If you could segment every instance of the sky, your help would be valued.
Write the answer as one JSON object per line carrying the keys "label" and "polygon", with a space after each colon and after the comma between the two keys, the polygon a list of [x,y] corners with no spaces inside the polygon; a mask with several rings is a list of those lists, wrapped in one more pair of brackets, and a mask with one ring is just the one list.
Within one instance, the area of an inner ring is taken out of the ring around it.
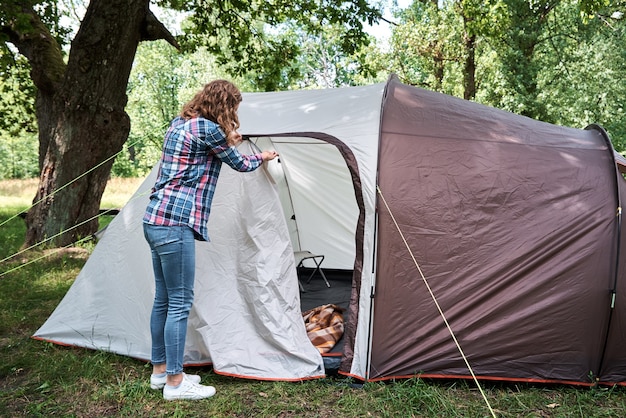
{"label": "sky", "polygon": [[[389,39],[391,32],[391,25],[385,21],[381,21],[378,25],[366,27],[366,31],[370,34],[374,36],[381,41],[385,41]],[[390,10],[393,6],[394,0],[385,0],[381,2],[384,6],[383,17],[388,20],[393,22],[395,20]],[[398,8],[403,9],[407,7],[411,4],[413,0],[396,0],[395,3],[397,3]]]}

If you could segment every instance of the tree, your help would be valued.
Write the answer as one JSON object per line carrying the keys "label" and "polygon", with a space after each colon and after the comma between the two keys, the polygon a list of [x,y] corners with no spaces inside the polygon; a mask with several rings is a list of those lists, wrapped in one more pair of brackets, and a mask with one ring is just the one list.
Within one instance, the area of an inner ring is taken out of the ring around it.
{"label": "tree", "polygon": [[[157,161],[161,153],[163,134],[172,118],[181,111],[182,105],[192,97],[210,79],[225,78],[229,76],[215,64],[215,58],[202,46],[192,53],[181,54],[163,40],[140,44],[134,62],[129,81],[127,92],[129,100],[126,109],[132,122],[129,138],[124,147],[124,152],[117,157],[112,169],[112,174],[118,176],[142,176],[149,172]],[[244,91],[251,89],[250,83],[243,79],[232,79]]]}
{"label": "tree", "polygon": [[[99,209],[99,203],[113,162],[110,158],[120,150],[128,135],[130,122],[124,110],[126,103],[126,85],[138,43],[145,39],[168,38],[174,43],[173,38],[149,11],[146,0],[131,0],[91,1],[79,30],[74,39],[69,57],[66,64],[60,44],[46,24],[47,11],[56,9],[55,3],[39,3],[10,0],[2,7],[2,34],[30,61],[31,77],[37,89],[36,110],[39,131],[40,181],[35,201],[39,203],[32,207],[27,214],[26,247],[53,236],[56,244],[63,246],[75,241],[78,237],[91,235],[97,228],[97,219],[93,218]],[[61,233],[75,226],[69,233]]]}
{"label": "tree", "polygon": [[[164,39],[176,47],[179,43],[149,9],[150,0],[90,0],[79,29],[72,41],[66,63],[62,47],[64,32],[59,25],[59,13],[56,1],[19,0],[5,0],[0,7],[0,38],[4,44],[11,43],[30,63],[32,80],[37,89],[36,111],[39,131],[40,181],[34,205],[28,212],[25,246],[31,246],[49,238],[54,245],[65,246],[96,231],[99,203],[113,164],[112,157],[121,150],[130,130],[130,120],[124,109],[127,101],[126,89],[137,47],[141,41]],[[309,31],[318,31],[325,23],[341,23],[350,28],[343,47],[349,48],[366,41],[361,21],[373,22],[379,18],[379,12],[364,0],[351,1],[323,0],[318,2],[277,0],[269,1],[246,0],[242,1],[218,0],[211,2],[202,1],[162,0],[158,4],[192,12],[188,28],[194,35],[180,42],[186,49],[202,41],[218,58],[218,63],[237,76],[253,69],[257,73],[256,85],[271,89],[280,85],[283,70],[296,54],[297,46],[285,39],[278,43],[264,35],[267,24],[275,26],[287,21],[302,23]]]}
{"label": "tree", "polygon": [[623,83],[626,53],[623,47],[626,41],[623,13],[626,5],[623,1],[554,1],[494,0],[479,2],[472,0],[455,0],[440,2],[421,0],[399,13],[400,23],[393,32],[392,47],[388,61],[393,63],[391,70],[397,72],[406,82],[479,102],[548,122],[582,128],[591,123],[598,123],[606,127],[617,149],[623,149],[626,137],[623,126],[625,87]]}
{"label": "tree", "polygon": [[[573,4],[561,4],[555,11],[545,36],[548,41],[541,44],[537,50],[537,59],[543,69],[538,76],[539,101],[545,102],[546,120],[561,125],[581,127],[594,123],[602,125],[608,132],[616,149],[622,151],[626,150],[626,127],[623,122],[626,112],[626,85],[624,81],[626,65],[626,23],[623,13],[616,12],[615,5],[598,10],[596,14],[585,22],[581,22],[579,9]],[[622,3],[622,10],[626,9],[626,3]]]}
{"label": "tree", "polygon": [[517,100],[515,112],[530,117],[546,121],[546,110],[542,101],[536,100],[539,94],[538,85],[538,77],[541,67],[537,61],[535,50],[544,40],[544,35],[549,19],[558,3],[551,0],[532,2],[524,0],[505,0],[507,8],[506,30],[498,36],[497,42],[493,43],[498,53],[502,67],[502,73],[505,77],[507,85],[511,87]]}
{"label": "tree", "polygon": [[491,16],[486,10],[490,4],[471,0],[459,0],[444,2],[435,0],[416,1],[408,8],[400,13],[401,24],[393,31],[391,59],[399,69],[399,73],[408,83],[419,85],[433,90],[461,96],[467,99],[473,99],[476,91],[475,78],[475,53],[477,38],[489,23]]}
{"label": "tree", "polygon": [[363,28],[363,23],[373,24],[381,18],[381,13],[378,7],[370,5],[368,0],[343,1],[339,0],[297,1],[285,0],[260,1],[256,0],[239,1],[218,1],[211,7],[200,1],[193,1],[193,12],[184,27],[189,35],[182,44],[184,49],[198,45],[203,45],[216,56],[218,65],[234,76],[246,76],[256,90],[269,91],[287,88],[293,80],[298,78],[301,74],[297,65],[293,65],[301,51],[301,47],[293,37],[281,35],[282,31],[295,25],[307,34],[318,35],[329,25],[343,25],[344,33],[339,46],[343,53],[352,54],[361,46],[368,43],[369,39]]}
{"label": "tree", "polygon": [[489,44],[497,54],[485,76],[485,85],[478,99],[491,105],[551,123],[582,128],[591,123],[602,124],[612,136],[616,149],[623,149],[626,137],[622,122],[626,87],[623,81],[626,55],[622,46],[626,41],[626,27],[621,12],[626,4],[617,2],[597,8],[591,16],[581,15],[581,9],[587,4],[568,1],[530,3],[507,0],[510,18],[504,21],[502,33],[489,39]]}
{"label": "tree", "polygon": [[379,76],[374,69],[370,67],[368,60],[370,53],[369,48],[375,48],[375,41],[370,42],[361,48],[348,53],[341,47],[346,35],[346,28],[341,25],[334,24],[325,26],[320,33],[312,34],[307,33],[296,26],[290,28],[281,34],[281,36],[297,40],[299,47],[299,53],[294,62],[290,72],[297,74],[289,87],[298,89],[315,88],[333,88],[367,84],[386,80],[387,74]]}

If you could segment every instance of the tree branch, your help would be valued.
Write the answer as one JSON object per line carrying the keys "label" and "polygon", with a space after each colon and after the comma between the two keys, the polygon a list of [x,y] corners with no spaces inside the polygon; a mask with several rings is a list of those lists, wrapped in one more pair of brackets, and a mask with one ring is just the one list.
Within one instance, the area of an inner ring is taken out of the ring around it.
{"label": "tree branch", "polygon": [[23,7],[20,15],[27,18],[26,26],[19,17],[9,21],[1,30],[8,36],[10,42],[15,45],[19,52],[27,58],[31,66],[31,78],[38,89],[49,92],[53,91],[64,75],[66,67],[60,46],[38,15],[32,8]]}
{"label": "tree branch", "polygon": [[175,38],[167,28],[157,18],[149,9],[142,25],[140,34],[142,41],[149,41],[163,39],[180,51],[180,46]]}

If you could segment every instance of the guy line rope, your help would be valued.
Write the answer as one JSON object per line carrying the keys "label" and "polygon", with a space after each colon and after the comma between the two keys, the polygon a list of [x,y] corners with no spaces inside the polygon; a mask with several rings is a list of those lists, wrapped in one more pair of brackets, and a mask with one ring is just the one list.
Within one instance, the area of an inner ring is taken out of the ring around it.
{"label": "guy line rope", "polygon": [[[62,190],[115,157],[123,151],[123,149],[101,162],[77,177],[35,202],[28,208],[18,213],[1,223],[0,224],[0,228],[10,221],[16,218],[22,213],[26,212],[46,199],[53,196]],[[94,216],[79,223],[39,242],[21,250],[1,260],[0,259],[0,264],[6,261],[10,260],[23,253],[52,240],[57,237],[97,218],[107,213],[109,211]],[[84,238],[56,250],[50,253],[21,264],[0,274],[0,278],[9,273],[61,251],[61,250],[83,242],[88,240],[92,237],[84,237]],[[143,197],[146,194],[144,193],[135,198]],[[131,146],[140,141],[138,140],[130,144]]]}
{"label": "guy line rope", "polygon": [[451,327],[448,322],[446,317],[426,279],[415,257],[388,204],[379,186],[377,184],[377,191],[381,198],[401,238],[423,281],[451,336],[469,371],[481,394],[491,414],[494,418],[496,417],[495,413],[490,404],[478,380],[475,375],[473,370],[460,345]]}

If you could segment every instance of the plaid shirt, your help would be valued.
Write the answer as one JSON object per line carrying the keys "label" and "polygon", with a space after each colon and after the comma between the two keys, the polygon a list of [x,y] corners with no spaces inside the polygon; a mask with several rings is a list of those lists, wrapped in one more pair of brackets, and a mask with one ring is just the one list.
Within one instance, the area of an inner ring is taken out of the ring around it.
{"label": "plaid shirt", "polygon": [[172,121],[165,137],[158,175],[143,219],[144,223],[164,226],[187,225],[195,231],[198,239],[209,241],[207,224],[210,213],[211,204],[220,170],[223,162],[239,172],[253,171],[263,163],[261,154],[243,155],[234,147],[228,145],[223,131],[216,123],[201,117],[186,120],[179,116]]}

